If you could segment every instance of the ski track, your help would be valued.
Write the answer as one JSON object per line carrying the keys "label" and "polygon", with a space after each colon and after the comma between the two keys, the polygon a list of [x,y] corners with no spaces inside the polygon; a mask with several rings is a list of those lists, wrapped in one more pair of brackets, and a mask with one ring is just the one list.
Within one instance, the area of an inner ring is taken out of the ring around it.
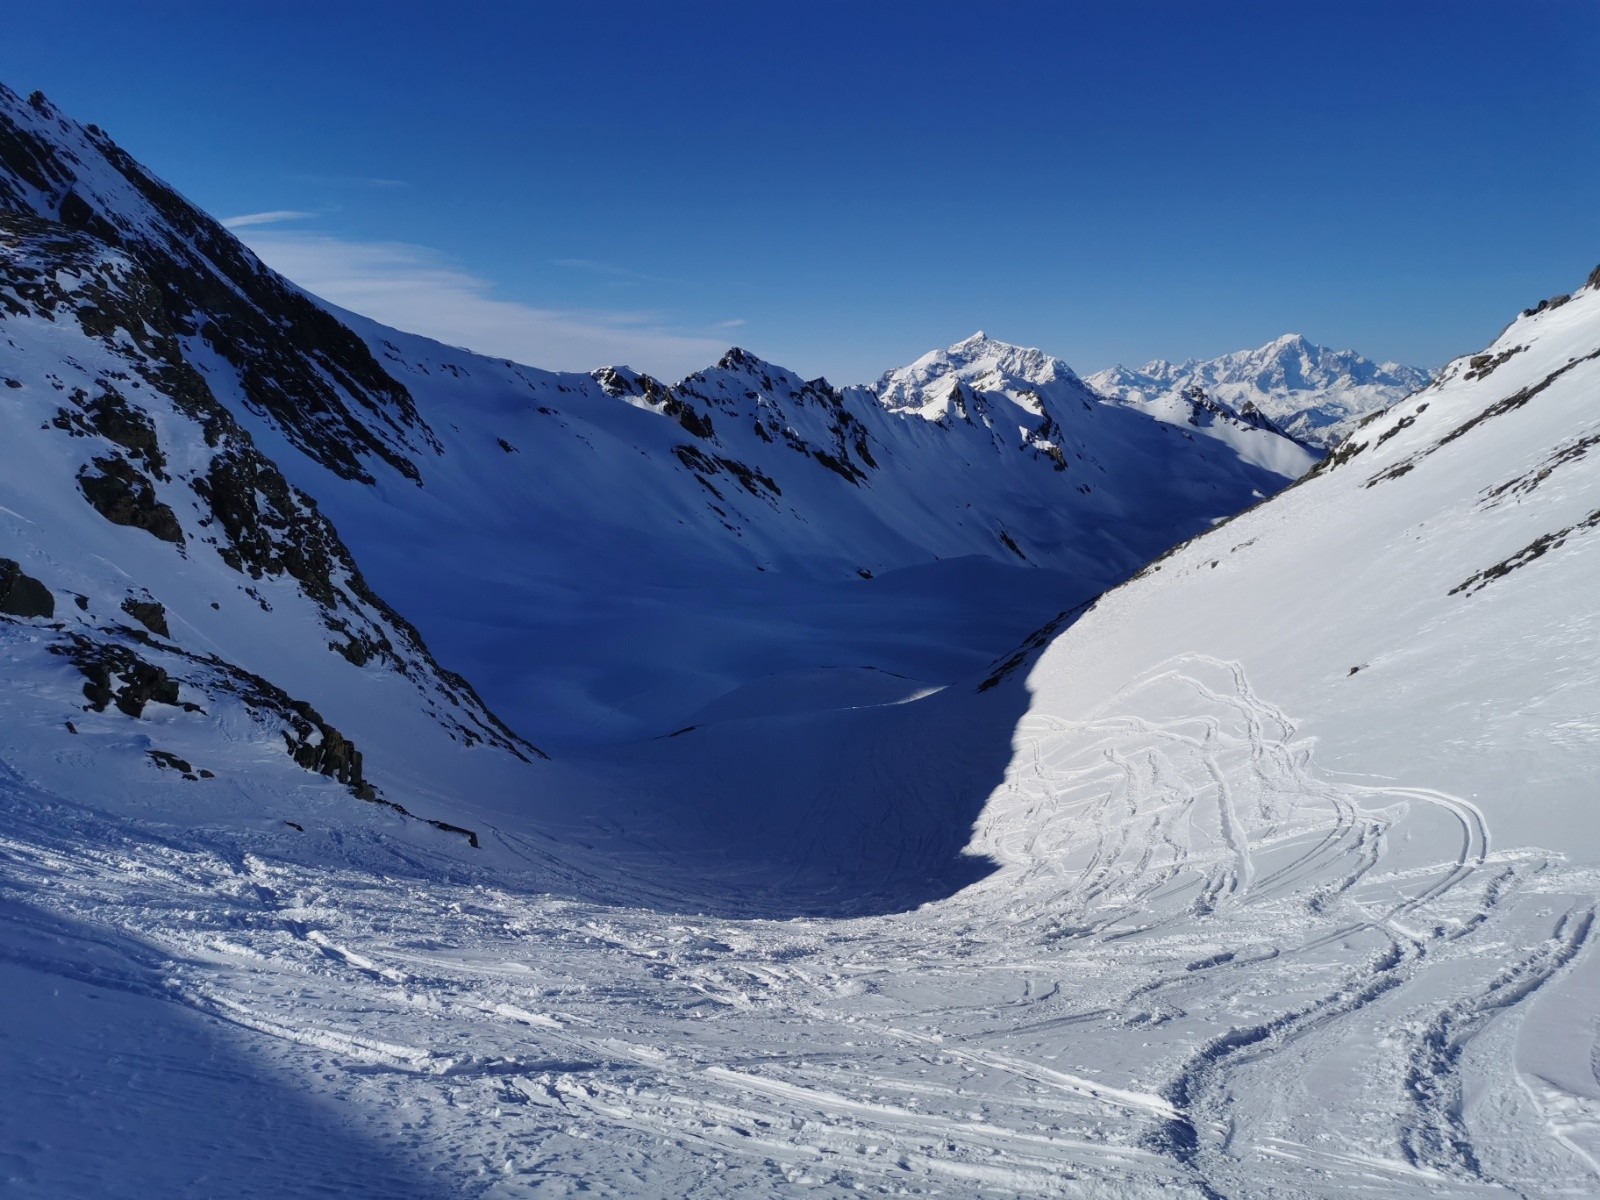
{"label": "ski track", "polygon": [[[1425,788],[1336,782],[1312,769],[1314,746],[1229,663],[1187,656],[1143,677],[1081,722],[1032,713],[1018,729],[1013,769],[977,823],[973,843],[1002,869],[950,899],[899,915],[852,920],[715,920],[557,898],[549,881],[578,879],[550,846],[505,830],[489,834],[528,862],[526,879],[430,877],[411,847],[406,871],[266,859],[201,830],[184,839],[53,796],[5,768],[0,895],[11,924],[3,955],[41,970],[184,1006],[236,1028],[368,1128],[423,1128],[410,1149],[451,1195],[783,1195],[822,1191],[959,1196],[1467,1196],[1595,1194],[1598,1103],[1517,1069],[1508,1049],[1527,1008],[1590,950],[1597,876],[1536,852],[1495,853],[1482,813],[1465,799]],[[818,796],[816,820],[848,797]],[[75,954],[74,938],[105,953]]]}

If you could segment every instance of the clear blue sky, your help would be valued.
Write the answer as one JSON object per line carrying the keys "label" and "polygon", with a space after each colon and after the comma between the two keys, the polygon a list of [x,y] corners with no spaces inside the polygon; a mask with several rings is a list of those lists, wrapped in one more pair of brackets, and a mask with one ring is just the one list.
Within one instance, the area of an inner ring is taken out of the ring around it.
{"label": "clear blue sky", "polygon": [[355,307],[544,365],[583,367],[618,359],[671,376],[734,342],[806,374],[858,382],[976,330],[1058,353],[1084,373],[1120,361],[1207,356],[1263,343],[1286,330],[1373,356],[1431,365],[1484,344],[1521,307],[1577,285],[1600,258],[1600,4],[1593,0],[1388,0],[1365,3],[912,3],[743,0],[738,3],[300,3],[52,0],[9,7],[0,36],[0,77],[17,91],[43,90],[73,117],[99,124],[154,170],[218,217],[299,213],[238,228],[272,260]]}

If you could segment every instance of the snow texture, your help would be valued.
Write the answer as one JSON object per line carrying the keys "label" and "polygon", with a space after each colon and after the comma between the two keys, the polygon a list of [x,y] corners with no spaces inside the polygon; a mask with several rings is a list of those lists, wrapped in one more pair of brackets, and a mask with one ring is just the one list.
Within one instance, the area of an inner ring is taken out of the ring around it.
{"label": "snow texture", "polygon": [[9,1101],[0,1123],[0,1178],[14,1196],[445,1196],[1452,1197],[1591,1195],[1600,1187],[1600,976],[1591,933],[1600,883],[1598,634],[1600,287],[1532,309],[1490,347],[1358,429],[1300,483],[1256,506],[1315,457],[1225,404],[1176,422],[1096,398],[1062,363],[978,336],[858,390],[805,381],[741,352],[671,388],[620,368],[562,376],[470,355],[321,308],[256,266],[98,134],[0,90],[0,555],[49,591],[53,613],[0,615],[0,1054]]}

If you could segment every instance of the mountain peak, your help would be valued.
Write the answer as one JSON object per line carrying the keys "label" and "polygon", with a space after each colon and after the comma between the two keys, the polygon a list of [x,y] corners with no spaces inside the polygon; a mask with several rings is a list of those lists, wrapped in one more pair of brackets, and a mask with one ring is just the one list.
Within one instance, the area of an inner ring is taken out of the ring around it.
{"label": "mountain peak", "polygon": [[942,352],[934,351],[908,369],[927,368],[936,372],[952,368],[961,372],[979,370],[1031,384],[1041,384],[1060,379],[1076,380],[1076,375],[1066,363],[1034,347],[1028,347],[998,340],[980,330],[967,338],[952,345]]}
{"label": "mountain peak", "polygon": [[768,367],[772,365],[738,346],[733,346],[716,362],[716,368],[723,370],[733,370]]}
{"label": "mountain peak", "polygon": [[1223,400],[1237,409],[1248,403],[1294,437],[1325,447],[1336,443],[1368,414],[1386,407],[1429,382],[1429,372],[1395,363],[1376,363],[1351,350],[1333,350],[1312,342],[1299,332],[1287,332],[1258,348],[1238,351],[1207,360],[1188,360],[1180,364],[1157,359],[1138,369],[1118,367],[1089,376],[1088,383],[1104,395],[1123,402],[1145,404],[1198,387],[1212,399]]}

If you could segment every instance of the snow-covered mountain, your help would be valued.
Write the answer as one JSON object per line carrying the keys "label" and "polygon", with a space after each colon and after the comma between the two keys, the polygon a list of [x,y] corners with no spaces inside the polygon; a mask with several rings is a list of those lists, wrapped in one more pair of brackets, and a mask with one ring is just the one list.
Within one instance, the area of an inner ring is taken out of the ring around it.
{"label": "snow-covered mountain", "polygon": [[1287,334],[1264,346],[1203,361],[1192,359],[1179,364],[1157,359],[1134,370],[1121,365],[1090,375],[1086,382],[1100,394],[1158,412],[1175,404],[1216,401],[1247,417],[1258,414],[1303,443],[1324,449],[1340,442],[1362,421],[1429,383],[1430,372],[1396,363],[1375,363],[1350,350],[1334,350],[1313,344],[1299,334]]}
{"label": "snow-covered mountain", "polygon": [[618,368],[558,375],[445,347],[328,308],[284,282],[97,132],[0,89],[0,1023],[7,1096],[0,1161],[17,1196],[510,1197],[555,1195],[1390,1196],[1585,1195],[1600,1187],[1594,911],[1600,883],[1598,634],[1600,278],[1517,319],[1495,344],[1364,426],[1296,485],[1265,501],[1314,457],[1230,401],[1190,396],[1152,410],[1100,398],[1059,361],[977,336],[856,390],[803,379],[741,351],[673,386]]}
{"label": "snow-covered mountain", "polygon": [[[476,356],[330,309],[295,289],[96,130],[77,125],[40,98],[26,102],[7,92],[0,206],[87,254],[107,253],[163,324],[162,368],[237,426],[237,433],[330,521],[374,591],[416,625],[442,660],[463,669],[497,712],[534,740],[615,740],[678,728],[716,697],[775,672],[849,664],[939,683],[976,666],[1060,605],[1104,591],[1172,543],[1282,487],[1313,459],[1283,439],[1242,430],[1227,439],[1165,424],[1062,383],[966,420],[939,425],[883,403],[871,389],[835,389],[734,350],[714,367],[669,386],[619,367],[567,376]],[[11,337],[35,370],[12,399],[43,441],[66,436],[49,421],[58,397],[46,378],[64,347],[37,343],[52,320],[43,300],[19,310]],[[900,609],[906,632],[889,645],[864,645],[851,624],[825,615],[801,638],[796,627],[845,605]],[[162,480],[145,470],[143,487],[178,514],[209,515],[187,479]],[[1020,570],[1033,577],[1003,588],[1000,604],[976,596],[972,580]],[[885,574],[951,563],[914,584],[882,586]],[[156,596],[188,585],[140,570],[137,585]],[[85,338],[116,342],[117,319],[86,328]],[[61,505],[77,504],[66,471]],[[212,470],[197,450],[197,478]]]}
{"label": "snow-covered mountain", "polygon": [[[918,416],[945,429],[985,429],[1020,438],[1020,448],[1066,467],[1057,413],[1096,412],[1103,397],[1079,379],[1067,364],[1038,350],[998,342],[981,332],[942,351],[931,352],[907,367],[885,373],[873,390],[891,412]],[[1200,399],[1171,407],[1152,406],[1148,413],[1164,423],[1178,426],[1186,439],[1220,442],[1243,460],[1288,478],[1297,478],[1317,460],[1315,455],[1260,418]]]}

